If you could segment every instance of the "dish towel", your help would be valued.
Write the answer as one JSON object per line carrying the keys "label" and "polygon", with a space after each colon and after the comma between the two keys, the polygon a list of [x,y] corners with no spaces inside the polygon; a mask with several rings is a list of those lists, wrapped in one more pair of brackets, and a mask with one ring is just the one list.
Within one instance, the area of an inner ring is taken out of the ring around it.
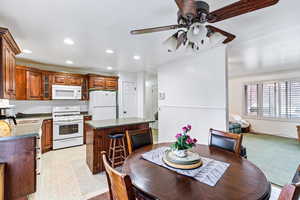
{"label": "dish towel", "polygon": [[170,167],[164,163],[162,159],[166,150],[171,149],[168,147],[161,147],[142,154],[142,158],[156,164],[178,173],[184,175],[191,177],[202,183],[204,183],[210,186],[215,186],[230,165],[231,164],[219,161],[204,157],[201,157],[203,164],[201,167],[195,169],[189,170],[185,170],[177,169]]}

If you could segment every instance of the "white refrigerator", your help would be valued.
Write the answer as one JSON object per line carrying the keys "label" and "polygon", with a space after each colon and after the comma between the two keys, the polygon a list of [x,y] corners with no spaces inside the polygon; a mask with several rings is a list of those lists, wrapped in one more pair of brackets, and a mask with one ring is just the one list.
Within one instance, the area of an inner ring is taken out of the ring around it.
{"label": "white refrigerator", "polygon": [[89,114],[92,115],[92,119],[95,120],[99,120],[116,119],[117,117],[117,92],[107,91],[91,91],[89,95],[90,95],[89,106]]}

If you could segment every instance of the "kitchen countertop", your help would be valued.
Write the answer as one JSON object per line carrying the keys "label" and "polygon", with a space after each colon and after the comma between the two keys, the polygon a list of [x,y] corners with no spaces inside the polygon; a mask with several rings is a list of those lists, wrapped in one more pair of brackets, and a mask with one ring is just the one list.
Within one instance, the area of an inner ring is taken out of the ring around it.
{"label": "kitchen countertop", "polygon": [[120,126],[136,124],[149,123],[156,121],[151,119],[137,118],[120,118],[120,119],[102,120],[95,120],[87,121],[86,123],[93,127],[95,129],[107,128],[111,128]]}
{"label": "kitchen countertop", "polygon": [[[52,119],[53,117],[52,118],[52,113],[42,113],[30,114],[26,114],[18,113],[16,116],[17,119],[41,119],[45,120],[48,119]],[[80,114],[84,116],[91,116],[87,113],[89,112],[81,112]]]}

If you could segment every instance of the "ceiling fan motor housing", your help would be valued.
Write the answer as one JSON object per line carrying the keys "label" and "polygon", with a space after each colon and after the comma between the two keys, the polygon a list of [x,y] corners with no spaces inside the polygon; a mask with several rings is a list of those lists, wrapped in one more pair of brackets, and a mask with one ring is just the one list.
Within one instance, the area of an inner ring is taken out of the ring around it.
{"label": "ceiling fan motor housing", "polygon": [[203,1],[195,1],[196,6],[197,10],[198,13],[202,13],[209,14],[209,4]]}

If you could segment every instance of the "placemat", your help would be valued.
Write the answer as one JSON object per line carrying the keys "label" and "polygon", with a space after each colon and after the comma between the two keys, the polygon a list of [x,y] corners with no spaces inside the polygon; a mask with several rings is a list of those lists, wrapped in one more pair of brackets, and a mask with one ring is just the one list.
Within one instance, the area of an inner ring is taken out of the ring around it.
{"label": "placemat", "polygon": [[156,164],[178,173],[184,175],[191,177],[202,183],[204,183],[210,186],[215,186],[230,165],[231,164],[204,157],[201,157],[203,164],[201,167],[195,169],[189,170],[185,170],[177,169],[170,167],[164,163],[162,159],[164,155],[164,153],[167,149],[171,149],[168,147],[161,147],[159,148],[158,148],[142,154],[142,158]]}

